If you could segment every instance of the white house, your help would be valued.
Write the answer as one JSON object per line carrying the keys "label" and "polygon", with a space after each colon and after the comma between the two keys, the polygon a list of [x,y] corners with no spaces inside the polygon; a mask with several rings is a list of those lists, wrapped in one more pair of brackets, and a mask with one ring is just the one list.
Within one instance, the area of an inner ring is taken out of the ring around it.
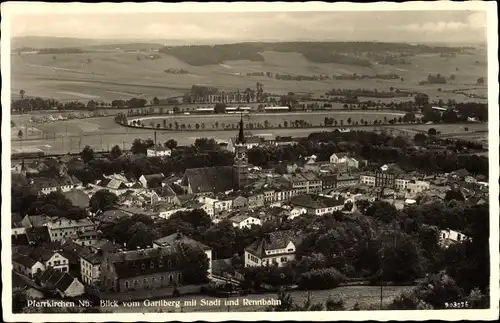
{"label": "white house", "polygon": [[453,243],[458,243],[456,242],[464,241],[470,239],[470,238],[465,235],[464,234],[454,230],[441,230],[440,233],[440,242],[442,246],[446,247]]}
{"label": "white house", "polygon": [[300,243],[301,238],[297,236],[291,231],[276,231],[268,234],[262,239],[256,241],[246,248],[245,249],[245,267],[265,266],[274,265],[281,267],[286,265],[286,263],[295,259],[296,246]]}
{"label": "white house", "polygon": [[420,193],[426,190],[430,189],[430,183],[425,181],[415,180],[411,180],[407,185],[406,189],[407,189],[409,193],[415,194]]}
{"label": "white house", "polygon": [[241,229],[245,228],[249,228],[254,225],[261,226],[262,224],[261,220],[257,218],[251,216],[243,215],[237,215],[232,217],[228,220],[234,225],[232,226],[237,227]]}
{"label": "white house", "polygon": [[295,218],[304,214],[307,214],[307,210],[305,208],[301,207],[295,207],[290,210],[290,214],[289,219],[291,219]]}
{"label": "white house", "polygon": [[395,181],[395,188],[399,190],[406,190],[409,183],[410,183],[410,179],[400,178],[396,178]]}
{"label": "white house", "polygon": [[94,225],[89,219],[74,220],[61,218],[47,222],[47,225],[51,240],[54,241],[61,241],[65,238],[68,238],[90,230],[94,230]]}
{"label": "white house", "polygon": [[90,251],[84,252],[80,257],[80,272],[83,283],[87,285],[92,285],[96,284],[100,281],[101,273],[101,268],[102,256],[99,252],[95,251]]}
{"label": "white house", "polygon": [[375,176],[371,175],[360,175],[360,183],[369,186],[375,186]]}
{"label": "white house", "polygon": [[342,164],[347,163],[348,158],[347,153],[343,152],[341,153],[335,153],[330,156],[330,163],[333,164]]}
{"label": "white house", "polygon": [[158,147],[154,147],[147,149],[147,156],[150,157],[167,157],[171,156],[172,152],[172,150],[166,147],[160,146],[156,146]]}
{"label": "white house", "polygon": [[320,195],[304,194],[306,195],[302,195],[294,197],[290,200],[291,205],[295,207],[299,207],[307,209],[307,214],[316,215],[322,215],[335,212],[336,211],[340,211],[344,208],[345,200],[342,196],[328,197]]}
{"label": "white house", "polygon": [[43,263],[28,256],[20,254],[16,254],[12,256],[12,263],[14,271],[30,278],[34,278],[35,276],[40,275],[46,269]]}

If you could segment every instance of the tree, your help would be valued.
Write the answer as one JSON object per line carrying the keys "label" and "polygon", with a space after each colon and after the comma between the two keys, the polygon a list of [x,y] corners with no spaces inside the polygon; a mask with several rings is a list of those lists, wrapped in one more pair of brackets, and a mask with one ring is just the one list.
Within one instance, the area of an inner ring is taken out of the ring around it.
{"label": "tree", "polygon": [[379,261],[381,264],[381,270],[378,274],[378,278],[384,281],[400,282],[405,283],[412,282],[416,279],[421,277],[424,270],[423,266],[424,260],[421,248],[419,246],[412,237],[398,230],[393,230],[384,233],[382,237],[382,247],[379,253]]}
{"label": "tree", "polygon": [[122,151],[119,145],[114,145],[116,146],[113,146],[110,152],[110,155],[111,159],[115,159],[119,158],[122,154]]}
{"label": "tree", "polygon": [[226,104],[222,103],[217,103],[214,108],[214,112],[220,114],[221,114],[225,113],[226,109]]}
{"label": "tree", "polygon": [[435,128],[429,128],[428,131],[428,135],[432,136],[436,136],[437,134],[437,132]]}
{"label": "tree", "polygon": [[184,281],[190,284],[197,284],[204,283],[208,281],[208,277],[207,277],[209,266],[209,260],[204,251],[195,247],[183,243],[179,243],[179,247],[182,251],[181,264],[182,262],[181,268],[183,268],[182,272]]}
{"label": "tree", "polygon": [[388,223],[392,221],[397,218],[398,212],[394,205],[384,201],[375,201],[371,206],[367,208],[366,212],[366,216],[372,217],[381,221]]}
{"label": "tree", "polygon": [[92,196],[89,202],[89,205],[91,212],[95,213],[100,210],[103,211],[109,210],[114,208],[116,205],[118,201],[118,197],[113,193],[107,190],[99,190]]}
{"label": "tree", "polygon": [[22,130],[19,130],[17,135],[19,139],[22,139],[23,135],[24,135]]}
{"label": "tree", "polygon": [[366,212],[370,205],[370,202],[366,200],[362,199],[355,201],[357,209],[363,214],[366,214]]}
{"label": "tree", "polygon": [[172,139],[170,139],[166,141],[164,145],[166,145],[164,146],[170,149],[174,149],[176,148],[178,144],[176,140]]}
{"label": "tree", "polygon": [[345,203],[344,206],[344,210],[347,211],[351,211],[353,208],[353,203],[349,201]]}
{"label": "tree", "polygon": [[80,154],[81,157],[84,163],[88,163],[90,161],[94,159],[94,152],[92,148],[91,148],[87,144]]}
{"label": "tree", "polygon": [[390,309],[405,310],[430,309],[447,309],[446,304],[451,304],[455,302],[459,302],[465,300],[463,291],[458,287],[454,280],[442,271],[440,274],[430,276],[413,291],[404,293],[395,299],[389,307]]}
{"label": "tree", "polygon": [[158,97],[155,96],[153,99],[153,103],[154,105],[158,105],[159,104],[159,100]]}
{"label": "tree", "polygon": [[477,80],[477,84],[484,84],[484,77],[479,77]]}
{"label": "tree", "polygon": [[21,99],[24,99],[25,92],[22,88],[19,93],[20,93]]}
{"label": "tree", "polygon": [[415,104],[418,106],[423,106],[429,103],[429,97],[427,94],[423,93],[418,93],[414,98]]}

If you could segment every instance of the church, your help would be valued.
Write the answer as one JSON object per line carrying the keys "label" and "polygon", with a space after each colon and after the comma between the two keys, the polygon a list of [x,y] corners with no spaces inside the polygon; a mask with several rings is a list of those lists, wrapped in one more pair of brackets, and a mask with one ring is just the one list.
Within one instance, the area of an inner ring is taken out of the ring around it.
{"label": "church", "polygon": [[242,117],[239,123],[239,132],[235,144],[235,149],[234,162],[232,166],[207,167],[190,169],[186,169],[180,185],[186,189],[188,194],[219,193],[232,190],[236,191],[241,190],[249,183],[248,176],[248,160],[247,147],[245,142],[243,119]]}

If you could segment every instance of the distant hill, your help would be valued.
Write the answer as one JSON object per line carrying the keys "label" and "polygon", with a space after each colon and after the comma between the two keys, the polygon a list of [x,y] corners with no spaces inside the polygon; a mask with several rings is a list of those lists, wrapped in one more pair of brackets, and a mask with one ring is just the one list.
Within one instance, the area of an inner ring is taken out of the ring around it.
{"label": "distant hill", "polygon": [[440,46],[418,45],[399,43],[365,42],[271,42],[267,43],[259,42],[251,43],[243,43],[216,45],[168,46],[161,48],[158,52],[173,56],[193,66],[221,64],[226,61],[237,60],[264,61],[264,58],[259,54],[266,51],[283,52],[289,53],[293,52],[301,54],[310,61],[316,63],[334,63],[369,67],[371,63],[369,56],[374,54],[385,55],[390,55],[394,54],[410,56],[417,54],[440,53],[451,53],[460,52],[465,48]]}
{"label": "distant hill", "polygon": [[81,38],[59,37],[26,36],[24,37],[13,37],[11,40],[11,49],[14,51],[21,48],[34,48],[38,49],[45,48],[80,48],[90,46],[109,44],[111,40],[87,39]]}
{"label": "distant hill", "polygon": [[181,46],[198,44],[198,45],[221,44],[227,43],[227,41],[214,39],[205,39],[201,40],[193,39],[111,39],[94,39],[70,37],[22,36],[24,37],[15,37],[11,38],[11,45],[12,51],[18,51],[25,48],[35,49],[46,48],[75,48],[94,47],[97,49],[103,49],[129,46],[142,45],[148,45],[156,49],[166,46]]}

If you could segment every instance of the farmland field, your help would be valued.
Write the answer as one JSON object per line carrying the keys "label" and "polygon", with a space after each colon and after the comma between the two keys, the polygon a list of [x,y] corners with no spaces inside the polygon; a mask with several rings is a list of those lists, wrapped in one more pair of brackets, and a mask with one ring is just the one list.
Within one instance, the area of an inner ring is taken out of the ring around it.
{"label": "farmland field", "polygon": [[[117,50],[105,51],[80,54],[33,54],[11,55],[11,63],[12,93],[17,94],[22,89],[30,96],[38,96],[63,100],[102,100],[125,99],[141,96],[149,100],[156,96],[161,98],[181,95],[194,84],[212,85],[224,90],[231,90],[253,88],[256,82],[262,83],[265,91],[271,93],[310,92],[320,96],[333,88],[359,89],[357,88],[387,90],[391,87],[402,90],[421,91],[429,94],[431,99],[479,101],[450,91],[463,88],[466,93],[473,91],[476,95],[486,95],[486,85],[479,86],[475,84],[478,77],[487,77],[486,54],[480,50],[473,51],[472,55],[460,54],[455,57],[441,57],[437,54],[418,55],[411,58],[411,65],[394,66],[375,64],[369,67],[328,63],[313,63],[297,53],[263,52],[264,62],[243,61],[228,61],[221,65],[192,66],[166,54],[154,53],[162,56],[157,60],[137,60],[137,53]],[[262,76],[246,76],[251,72],[267,72],[291,75],[311,75],[362,74],[369,75],[395,73],[404,78],[404,82],[397,80],[380,80],[376,79],[354,80],[294,81],[279,80]],[[418,85],[419,81],[426,80],[428,75],[439,73],[447,78],[453,73],[457,78],[446,85]],[[189,74],[166,74],[165,69],[187,69]]]}

